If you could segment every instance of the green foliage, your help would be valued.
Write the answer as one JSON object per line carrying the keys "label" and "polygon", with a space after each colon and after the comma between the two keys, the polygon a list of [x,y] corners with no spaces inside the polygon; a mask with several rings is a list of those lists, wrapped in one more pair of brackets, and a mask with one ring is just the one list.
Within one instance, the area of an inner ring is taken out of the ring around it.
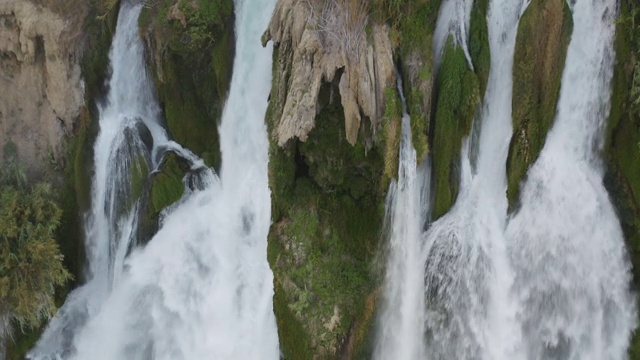
{"label": "green foliage", "polygon": [[197,1],[197,6],[193,6],[192,2],[185,0],[181,0],[179,4],[179,8],[185,15],[187,26],[186,32],[190,38],[189,43],[189,47],[193,50],[198,50],[215,43],[217,30],[223,27],[229,17],[233,15],[233,2],[226,0],[205,1],[201,0]]}
{"label": "green foliage", "polygon": [[434,137],[432,150],[435,181],[434,218],[437,218],[445,214],[452,205],[457,195],[459,178],[459,170],[460,152],[463,138],[469,135],[474,114],[480,102],[479,82],[475,73],[469,69],[463,50],[454,44],[451,36],[447,42],[436,82],[437,90],[437,98]]}
{"label": "green foliage", "polygon": [[[381,187],[385,163],[377,147],[367,150],[360,142],[353,147],[344,139],[343,130],[344,118],[338,100],[328,106],[318,115],[316,125],[304,144],[291,140],[283,150],[272,142],[270,152],[269,173],[274,218],[279,222],[272,227],[269,239],[268,258],[274,272],[275,284],[274,310],[277,318],[282,351],[286,359],[307,359],[316,355],[332,357],[339,344],[346,340],[352,328],[364,314],[364,301],[375,285],[369,268],[378,240],[378,232],[382,223],[384,191]],[[393,93],[395,103],[387,108],[388,115],[397,117],[400,110],[399,98]],[[273,101],[267,116],[274,116]],[[332,317],[336,322],[330,327]],[[334,317],[336,309],[339,317]]]}
{"label": "green foliage", "polygon": [[[220,156],[218,126],[231,78],[234,51],[233,18],[233,0],[202,1],[172,0],[160,0],[142,11],[139,22],[143,36],[152,38],[151,44],[157,54],[155,59],[151,64],[155,69],[159,99],[163,107],[169,133],[175,140],[202,157],[206,164],[219,169],[221,160]],[[184,17],[184,23],[180,22],[175,15],[168,16],[178,10]]]}
{"label": "green foliage", "polygon": [[[64,285],[72,277],[63,266],[63,257],[54,238],[55,233],[59,225],[62,213],[54,198],[54,194],[50,185],[45,183],[40,183],[30,188],[10,181],[1,184],[0,191],[0,305],[0,313],[2,317],[23,327],[31,328],[38,327],[44,319],[52,315],[56,309],[54,301],[55,287]],[[14,171],[15,167],[7,163],[2,172]],[[13,179],[4,173],[2,179]]]}
{"label": "green foliage", "polygon": [[[417,47],[423,47],[426,40],[425,27],[435,27],[438,11],[440,4],[440,0],[373,0],[370,9],[374,17],[378,21],[388,23],[401,34],[402,40],[402,46]],[[432,35],[433,29],[427,32]]]}
{"label": "green foliage", "polygon": [[571,36],[573,24],[571,11],[564,0],[532,1],[519,22],[515,48],[513,72],[513,135],[510,146],[507,164],[508,190],[509,205],[513,207],[518,197],[520,183],[530,165],[534,162],[544,145],[546,135],[554,120],[566,54]]}

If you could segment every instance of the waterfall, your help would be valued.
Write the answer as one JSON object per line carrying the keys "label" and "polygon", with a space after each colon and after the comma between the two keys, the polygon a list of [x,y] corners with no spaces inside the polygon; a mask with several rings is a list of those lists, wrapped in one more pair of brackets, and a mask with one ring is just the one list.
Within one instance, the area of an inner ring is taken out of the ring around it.
{"label": "waterfall", "polygon": [[529,171],[521,192],[521,208],[509,222],[506,232],[509,243],[509,254],[516,274],[513,291],[520,304],[518,315],[525,343],[522,351],[530,359],[624,359],[636,318],[635,300],[629,289],[631,277],[620,225],[603,184],[603,168],[600,160],[605,122],[609,113],[610,86],[615,58],[613,46],[617,5],[615,0],[578,0],[573,6],[574,30],[567,54],[555,124],[549,133],[541,154]]}
{"label": "waterfall", "polygon": [[152,85],[145,67],[143,45],[139,36],[137,19],[143,5],[123,1],[117,24],[117,29],[109,55],[112,71],[105,105],[99,105],[99,132],[94,147],[94,175],[92,179],[91,208],[85,219],[87,262],[87,282],[68,296],[63,306],[49,324],[33,350],[29,354],[30,358],[46,358],[50,356],[67,357],[72,350],[73,339],[86,320],[98,311],[122,275],[124,261],[127,254],[135,244],[135,235],[137,223],[137,203],[140,189],[134,189],[134,175],[145,179],[151,167],[155,165],[152,160],[160,145],[167,142],[166,132],[159,124],[161,113],[153,94]]}
{"label": "waterfall", "polygon": [[408,114],[400,80],[398,80],[398,89],[402,102],[403,111],[398,173],[398,180],[391,182],[385,205],[386,212],[385,216],[389,233],[389,245],[383,296],[384,305],[379,321],[376,347],[374,355],[376,359],[419,359],[424,357],[425,352],[423,336],[424,330],[424,293],[422,289],[424,276],[424,266],[421,258],[423,225],[427,219],[429,184],[429,159],[424,159],[422,168],[417,168],[416,152],[413,146],[411,135],[411,120]]}
{"label": "waterfall", "polygon": [[434,59],[435,69],[438,69],[446,42],[449,35],[452,35],[456,45],[461,46],[464,52],[467,62],[472,69],[473,65],[468,45],[469,44],[471,12],[474,0],[443,0],[440,6],[438,17],[434,34]]}
{"label": "waterfall", "polygon": [[[268,143],[264,120],[271,79],[271,48],[263,49],[260,45],[260,38],[274,7],[274,0],[236,0],[236,56],[231,86],[220,129],[222,160],[220,178],[187,149],[168,139],[159,123],[160,113],[144,64],[143,47],[139,37],[137,21],[142,5],[124,0],[122,4],[110,57],[113,72],[106,104],[100,111],[100,131],[95,146],[95,173],[92,190],[92,208],[87,220],[87,247],[89,251],[89,282],[73,292],[29,355],[33,359],[248,359],[252,358],[277,359],[279,355],[277,333],[272,307],[273,279],[266,258],[267,237],[270,224],[270,196],[267,177]],[[156,167],[163,151],[172,151],[187,159],[198,176],[184,181],[195,184],[176,205],[164,214],[160,230],[144,248],[135,246],[135,230],[138,205],[132,179],[134,172],[146,174]]]}
{"label": "waterfall", "polygon": [[493,0],[490,4],[487,21],[491,54],[491,70],[483,105],[476,121],[482,121],[479,129],[477,162],[472,166],[469,140],[465,141],[462,152],[460,192],[455,204],[447,214],[434,223],[425,234],[425,250],[422,256],[426,267],[424,284],[426,313],[425,321],[427,357],[431,359],[518,359],[517,345],[520,339],[519,330],[515,318],[516,308],[509,295],[513,274],[508,259],[504,234],[507,209],[505,168],[511,132],[511,103],[513,55],[518,22],[524,2],[509,0]]}

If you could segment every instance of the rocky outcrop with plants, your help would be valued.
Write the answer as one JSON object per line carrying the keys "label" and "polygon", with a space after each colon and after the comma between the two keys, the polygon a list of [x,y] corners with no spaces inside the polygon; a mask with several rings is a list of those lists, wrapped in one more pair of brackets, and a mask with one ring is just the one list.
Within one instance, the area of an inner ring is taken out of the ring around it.
{"label": "rocky outcrop with plants", "polygon": [[[470,134],[488,82],[490,60],[487,25],[488,0],[474,0],[468,41],[469,59],[453,37],[446,41],[437,70],[434,63],[433,36],[441,0],[279,0],[261,42],[274,48],[272,89],[265,121],[270,142],[269,181],[272,194],[272,219],[267,256],[274,274],[274,304],[281,350],[285,359],[368,358],[380,286],[379,252],[387,188],[397,175],[402,106],[396,80],[401,79],[419,163],[430,157],[433,177],[433,218],[443,216],[455,202],[458,191],[462,142]],[[26,168],[23,184],[0,178],[0,233],[10,241],[0,242],[0,334],[11,327],[15,338],[5,341],[7,359],[21,359],[37,338],[41,319],[32,316],[51,314],[82,275],[84,253],[81,214],[89,205],[93,142],[97,133],[98,103],[103,100],[108,72],[108,55],[119,5],[118,0],[0,0],[0,159],[10,155]],[[218,126],[231,79],[234,54],[234,0],[148,0],[139,19],[148,67],[153,76],[169,136],[202,158],[207,165],[220,169]],[[513,133],[506,172],[510,210],[516,210],[519,186],[543,146],[554,119],[566,53],[572,30],[571,12],[565,0],[531,0],[519,24],[514,58]],[[610,116],[603,151],[605,183],[618,212],[633,265],[635,288],[640,286],[640,9],[633,0],[621,0],[616,39],[616,59]],[[189,166],[176,153],[167,153],[155,174],[147,180],[148,161],[132,174],[131,190],[143,194],[140,238],[149,239],[156,230],[161,212],[181,198]],[[25,267],[32,290],[17,281],[15,260],[29,264],[25,254],[31,252],[41,266]],[[13,242],[18,230],[36,223],[44,225],[23,243]],[[630,358],[640,360],[640,339],[634,336]],[[29,210],[34,216],[19,218],[11,215]]]}
{"label": "rocky outcrop with plants", "polygon": [[[604,155],[606,171],[605,184],[616,208],[625,237],[633,271],[633,288],[640,289],[640,5],[633,1],[622,0],[616,29],[615,50],[616,62],[613,78],[610,116],[608,121],[604,148]],[[629,353],[631,359],[640,359],[640,333],[636,330],[633,336]]]}
{"label": "rocky outcrop with plants", "polygon": [[473,38],[473,55],[478,64],[475,71],[471,70],[460,47],[449,41],[440,73],[434,73],[432,41],[439,1],[365,1],[349,0],[324,1],[280,0],[262,42],[272,41],[274,48],[273,81],[266,121],[270,139],[269,179],[272,192],[273,225],[270,232],[268,257],[275,276],[274,304],[282,350],[286,358],[355,358],[367,355],[380,282],[376,261],[384,212],[384,201],[390,180],[396,178],[402,106],[396,83],[397,76],[401,76],[412,121],[413,141],[422,162],[429,153],[429,140],[443,146],[431,148],[437,178],[442,179],[435,191],[454,189],[441,197],[439,211],[441,215],[452,205],[459,180],[452,167],[457,167],[462,139],[469,134],[472,120],[479,104],[488,73],[488,44],[486,32],[486,1],[477,8],[473,26],[480,32]]}
{"label": "rocky outcrop with plants", "polygon": [[507,164],[508,182],[508,195],[510,206],[513,207],[518,197],[520,184],[526,172],[543,148],[546,136],[554,120],[566,55],[572,31],[572,18],[571,11],[565,0],[531,1],[523,15],[519,23],[514,54],[512,115],[513,131]]}

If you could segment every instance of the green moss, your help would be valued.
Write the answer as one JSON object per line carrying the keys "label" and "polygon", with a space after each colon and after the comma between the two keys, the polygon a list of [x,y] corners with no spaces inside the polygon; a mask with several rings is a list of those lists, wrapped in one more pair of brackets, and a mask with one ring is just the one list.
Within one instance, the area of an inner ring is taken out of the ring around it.
{"label": "green moss", "polygon": [[445,214],[452,205],[457,195],[459,183],[459,171],[460,151],[463,138],[469,135],[474,114],[480,102],[479,82],[475,73],[469,69],[463,50],[455,45],[450,36],[445,47],[441,66],[437,78],[437,99],[432,151],[435,181],[434,217],[437,218]]}
{"label": "green moss", "polygon": [[[606,130],[605,147],[605,158],[607,162],[607,170],[604,183],[616,208],[623,231],[632,266],[633,285],[636,290],[640,288],[640,161],[640,113],[635,109],[634,100],[630,95],[634,86],[633,80],[640,53],[640,6],[634,1],[622,1],[620,18],[616,25],[616,37],[615,41],[616,63],[614,70],[611,99],[611,111]],[[640,359],[640,332],[636,329],[632,335],[629,351],[629,358],[633,360]]]}
{"label": "green moss", "polygon": [[530,165],[534,162],[544,145],[546,135],[554,120],[566,53],[570,41],[573,25],[571,11],[564,0],[532,1],[519,22],[515,49],[513,73],[513,135],[510,146],[507,165],[509,207],[513,208],[518,197],[520,183]]}
{"label": "green moss", "polygon": [[484,95],[486,88],[489,75],[491,58],[490,57],[490,50],[487,21],[488,0],[478,0],[473,3],[470,22],[470,29],[469,50],[478,79],[480,83],[480,93]]}
{"label": "green moss", "polygon": [[383,141],[385,149],[384,162],[384,174],[386,179],[393,179],[397,178],[399,151],[401,136],[402,105],[396,89],[388,87],[385,91],[385,111],[383,119]]}
{"label": "green moss", "polygon": [[[318,116],[316,125],[304,144],[292,139],[283,149],[272,142],[270,150],[269,174],[274,218],[278,221],[270,230],[268,257],[276,280],[274,306],[278,323],[282,351],[287,359],[311,358],[316,355],[327,357],[338,356],[339,345],[348,340],[351,330],[363,315],[364,301],[375,285],[370,265],[378,240],[378,234],[384,211],[383,204],[385,189],[381,187],[385,163],[379,148],[365,149],[361,140],[353,147],[344,138],[343,132],[344,117],[339,100],[327,105]],[[400,112],[398,96],[391,89],[388,95],[396,97],[387,109],[388,114]],[[267,123],[273,123],[278,109],[272,100],[267,115]],[[336,323],[329,326],[337,308],[338,316]]]}
{"label": "green moss", "polygon": [[131,191],[129,208],[139,199],[143,192],[144,188],[148,175],[150,171],[148,162],[145,156],[139,153],[133,160],[132,167],[130,170],[131,187]]}
{"label": "green moss", "polygon": [[6,360],[24,360],[27,352],[34,347],[44,329],[41,327],[38,328],[26,329],[15,336],[16,342],[8,340],[6,344]]}
{"label": "green moss", "polygon": [[184,185],[181,180],[184,176],[184,172],[180,167],[176,156],[169,153],[160,168],[160,173],[157,173],[153,178],[151,184],[151,204],[154,213],[159,213],[164,209],[179,200],[182,196],[184,192]]}
{"label": "green moss", "polygon": [[[221,160],[219,145],[218,125],[231,79],[234,50],[234,21],[232,0],[207,1],[161,0],[144,9],[139,20],[143,36],[147,37],[153,51],[157,53],[150,64],[155,71],[159,99],[164,110],[167,128],[171,136],[178,142],[191,150],[203,159],[207,165],[219,169]],[[184,27],[178,20],[170,20],[169,11],[175,4],[185,17]]]}
{"label": "green moss", "polygon": [[[313,359],[313,354],[308,335],[301,323],[288,306],[288,299],[285,298],[286,294],[280,283],[279,279],[276,275],[274,282],[275,293],[273,301],[274,305],[274,311],[277,321],[277,325],[280,344],[280,348],[285,360],[298,360]],[[275,241],[270,241],[269,247],[274,246]]]}
{"label": "green moss", "polygon": [[412,141],[414,148],[416,150],[417,160],[419,164],[424,159],[425,159],[429,152],[427,133],[427,124],[424,114],[416,114],[411,117],[411,123]]}
{"label": "green moss", "polygon": [[428,39],[429,35],[433,34],[440,4],[440,0],[381,0],[384,1],[400,3],[392,11],[388,13],[389,22],[396,26],[401,35],[402,42],[401,46],[407,48],[425,48],[425,43]]}

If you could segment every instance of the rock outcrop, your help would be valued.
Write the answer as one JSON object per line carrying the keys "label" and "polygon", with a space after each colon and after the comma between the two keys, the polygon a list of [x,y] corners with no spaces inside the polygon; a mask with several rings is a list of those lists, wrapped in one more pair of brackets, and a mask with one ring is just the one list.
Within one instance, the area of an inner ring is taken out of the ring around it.
{"label": "rock outcrop", "polygon": [[28,1],[0,0],[0,95],[0,156],[5,145],[10,142],[16,145],[19,157],[30,173],[41,173],[46,164],[62,159],[64,135],[70,133],[83,107],[84,86],[82,81],[77,49],[80,24],[72,22],[51,10]]}
{"label": "rock outcrop", "polygon": [[362,19],[345,19],[339,5],[319,7],[303,0],[283,0],[278,2],[270,24],[262,39],[264,45],[271,39],[280,55],[276,70],[287,75],[279,77],[276,86],[280,94],[286,94],[282,100],[284,106],[282,114],[272,132],[279,146],[284,146],[288,140],[296,137],[304,142],[315,125],[315,119],[320,110],[319,96],[322,83],[331,83],[339,76],[339,91],[345,119],[345,137],[351,145],[356,143],[363,117],[369,118],[374,134],[384,112],[384,89],[395,86],[396,74],[388,26],[370,22],[370,33],[366,33],[358,21],[367,22],[365,13]]}

